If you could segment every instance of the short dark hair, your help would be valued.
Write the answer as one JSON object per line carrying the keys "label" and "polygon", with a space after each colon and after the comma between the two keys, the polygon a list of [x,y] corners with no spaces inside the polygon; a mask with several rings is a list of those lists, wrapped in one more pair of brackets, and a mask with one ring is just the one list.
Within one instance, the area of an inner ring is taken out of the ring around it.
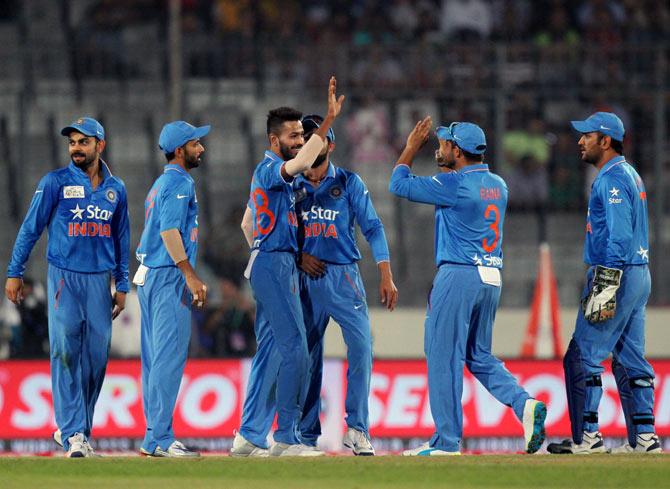
{"label": "short dark hair", "polygon": [[279,133],[284,122],[295,121],[300,121],[302,118],[302,112],[289,107],[280,107],[269,111],[267,118],[267,135]]}
{"label": "short dark hair", "polygon": [[611,147],[614,151],[620,155],[624,154],[623,153],[623,142],[617,140],[611,139]]}
{"label": "short dark hair", "polygon": [[459,147],[463,153],[463,154],[465,158],[468,162],[482,162],[483,160],[483,154],[477,154],[468,152]]}
{"label": "short dark hair", "polygon": [[[610,135],[610,146],[614,151],[620,155],[624,154],[623,153],[623,143],[624,142],[613,139]],[[605,135],[599,132],[598,133],[598,143]]]}
{"label": "short dark hair", "polygon": [[174,151],[166,154],[165,155],[166,159],[168,163],[173,160],[175,159],[175,153]]}

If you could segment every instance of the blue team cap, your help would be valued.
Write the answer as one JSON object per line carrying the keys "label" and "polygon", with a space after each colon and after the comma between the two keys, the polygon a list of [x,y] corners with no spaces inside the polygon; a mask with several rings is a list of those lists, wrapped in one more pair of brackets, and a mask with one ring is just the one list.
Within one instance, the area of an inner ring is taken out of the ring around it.
{"label": "blue team cap", "polygon": [[[323,117],[317,114],[311,114],[303,117],[301,121],[304,129],[305,133],[310,133],[317,129],[323,121]],[[335,141],[335,136],[332,127],[327,131],[327,137],[331,143]]]}
{"label": "blue team cap", "polygon": [[596,112],[583,121],[571,121],[573,128],[580,133],[599,132],[610,137],[615,140],[623,142],[625,131],[623,123],[619,117],[616,114],[608,112]]}
{"label": "blue team cap", "polygon": [[439,126],[436,130],[437,137],[446,141],[453,141],[457,146],[463,150],[473,154],[483,154],[486,150],[486,140],[484,132],[478,125],[468,122],[453,122],[448,126]]}
{"label": "blue team cap", "polygon": [[79,132],[84,135],[90,137],[94,137],[100,140],[105,140],[105,132],[103,126],[95,119],[88,117],[83,117],[78,119],[74,122],[61,130],[61,135],[65,136],[69,136],[71,132]]}
{"label": "blue team cap", "polygon": [[185,144],[189,141],[199,139],[207,135],[210,130],[210,125],[196,127],[184,121],[176,121],[165,124],[161,131],[159,138],[159,148],[166,154],[172,153],[178,148]]}

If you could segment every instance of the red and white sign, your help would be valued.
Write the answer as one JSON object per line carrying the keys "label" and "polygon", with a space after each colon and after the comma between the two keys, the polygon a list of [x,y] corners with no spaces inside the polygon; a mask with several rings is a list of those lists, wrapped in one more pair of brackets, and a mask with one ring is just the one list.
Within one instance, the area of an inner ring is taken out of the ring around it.
{"label": "red and white sign", "polygon": [[[179,437],[230,437],[239,426],[249,361],[229,360],[189,360],[175,410],[174,429]],[[377,360],[375,364],[371,383],[370,410],[371,433],[373,437],[429,437],[434,430],[428,395],[425,362],[420,360],[404,361]],[[0,439],[33,438],[49,438],[55,428],[48,361],[5,361],[0,363]],[[142,405],[139,361],[111,361],[96,409],[94,421],[94,437],[143,437],[145,427]],[[530,393],[548,404],[547,431],[550,436],[568,436],[570,431],[561,361],[506,361],[507,367]],[[474,437],[521,436],[521,427],[512,410],[496,401],[467,371],[464,377],[463,406],[464,435]],[[344,429],[344,394],[346,390],[346,362],[329,360],[324,378],[324,439],[340,440]],[[608,436],[625,436],[625,425],[613,376],[608,372],[603,377],[604,392],[599,411],[601,430]],[[652,361],[656,374],[656,430],[661,435],[670,435],[670,360]]]}
{"label": "red and white sign", "polygon": [[[434,430],[434,426],[429,403],[425,362],[416,360],[406,361],[376,361],[371,383],[370,408],[370,429],[372,437],[430,437]],[[562,363],[558,361],[530,361],[512,360],[505,362],[506,366],[532,396],[544,401],[548,407],[546,425],[548,436],[569,436],[570,426],[564,382]],[[472,375],[466,370],[463,381],[463,421],[464,437],[519,436],[522,432],[521,426],[512,410],[492,397]],[[625,436],[625,423],[619,401],[615,380],[609,371],[603,374],[603,397],[600,404],[599,415],[600,429],[609,436]],[[652,362],[656,373],[655,409],[657,434],[670,435],[670,360]]]}
{"label": "red and white sign", "polygon": [[[206,437],[221,437],[230,436],[233,430],[238,428],[241,413],[242,391],[241,362],[234,360],[193,360],[188,362],[181,386],[174,417],[174,429],[181,436]],[[51,391],[49,363],[45,361],[7,361],[0,364],[0,439],[50,437],[55,428]],[[96,408],[93,425],[95,437],[144,437],[145,424],[142,408],[140,361],[110,361],[105,380]]]}

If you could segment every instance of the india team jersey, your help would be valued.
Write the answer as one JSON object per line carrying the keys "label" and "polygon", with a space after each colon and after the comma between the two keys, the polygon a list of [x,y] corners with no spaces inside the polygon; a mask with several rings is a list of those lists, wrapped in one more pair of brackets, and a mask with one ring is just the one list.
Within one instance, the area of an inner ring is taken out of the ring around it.
{"label": "india team jersey", "polygon": [[125,292],[129,291],[128,276],[128,262],[130,233],[126,189],[122,180],[112,175],[106,164],[101,161],[103,180],[94,191],[90,179],[86,173],[71,162],[67,167],[52,171],[43,177],[39,183],[17,237],[8,269],[8,277],[22,277],[31,251],[46,226],[48,230],[47,261],[58,268],[75,272],[92,273],[113,271],[117,291]]}
{"label": "india team jersey", "polygon": [[154,183],[145,200],[145,224],[141,239],[136,251],[136,256],[139,262],[150,268],[155,268],[175,266],[174,262],[167,252],[160,233],[172,229],[178,229],[182,238],[186,254],[192,266],[195,267],[198,241],[198,207],[194,181],[187,171],[175,164],[169,164],[164,166],[164,173]]}
{"label": "india team jersey", "polygon": [[285,162],[272,151],[265,151],[265,157],[255,169],[251,184],[250,196],[248,204],[252,211],[253,217],[253,240],[252,249],[268,252],[280,251],[285,252],[297,252],[297,229],[298,225],[295,210],[295,200],[292,189],[292,181],[286,181],[281,174],[281,168]]}
{"label": "india team jersey", "polygon": [[390,184],[390,192],[412,201],[435,205],[435,254],[437,267],[446,263],[465,264],[493,267],[499,269],[503,267],[502,243],[503,239],[503,225],[508,196],[507,186],[502,178],[490,172],[486,163],[467,166],[457,171],[422,177],[411,174],[408,165],[399,165],[394,169]]}
{"label": "india team jersey", "polygon": [[296,178],[293,186],[298,217],[302,226],[304,238],[301,250],[326,262],[337,264],[350,264],[362,259],[356,242],[355,222],[357,222],[370,245],[376,262],[389,261],[389,252],[383,226],[373,206],[368,190],[359,176],[354,173],[334,166],[330,163],[326,177],[316,189],[301,175]]}
{"label": "india team jersey", "polygon": [[641,178],[632,166],[626,162],[623,156],[618,156],[606,163],[601,169],[592,185],[587,218],[584,262],[590,265],[601,265],[609,267],[620,267],[624,265],[640,265],[649,263],[648,217],[646,191]]}

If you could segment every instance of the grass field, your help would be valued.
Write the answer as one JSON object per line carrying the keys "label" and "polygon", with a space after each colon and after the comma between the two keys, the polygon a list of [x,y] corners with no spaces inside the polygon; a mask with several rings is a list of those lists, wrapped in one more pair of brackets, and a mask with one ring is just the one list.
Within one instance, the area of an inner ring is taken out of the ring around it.
{"label": "grass field", "polygon": [[196,460],[146,459],[131,457],[112,457],[74,460],[61,458],[17,457],[0,458],[0,488],[65,488],[72,487],[130,489],[138,488],[183,489],[210,488],[368,488],[373,487],[396,488],[472,488],[476,487],[519,488],[653,488],[670,487],[670,455],[630,455],[553,456],[489,455],[436,458],[404,458],[396,456],[363,457],[327,457],[319,459],[235,459],[228,457],[206,457]]}

